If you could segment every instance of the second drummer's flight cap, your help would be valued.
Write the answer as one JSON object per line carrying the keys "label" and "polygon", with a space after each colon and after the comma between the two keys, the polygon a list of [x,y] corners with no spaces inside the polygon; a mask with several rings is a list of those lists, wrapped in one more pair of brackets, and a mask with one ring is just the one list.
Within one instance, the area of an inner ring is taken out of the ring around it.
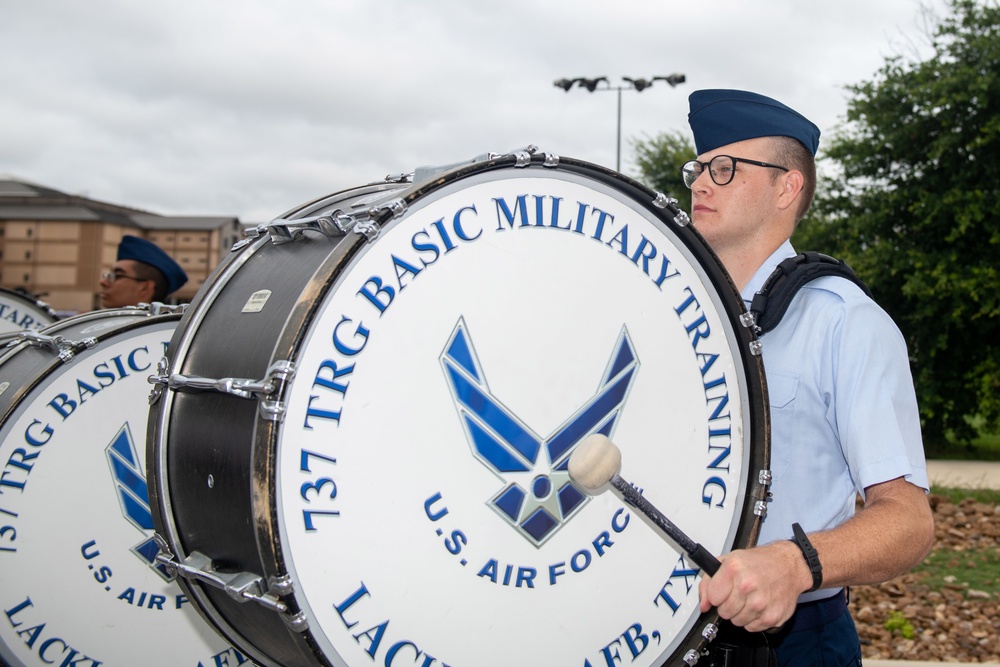
{"label": "second drummer's flight cap", "polygon": [[122,239],[118,247],[117,260],[132,260],[152,266],[160,271],[166,277],[168,294],[175,292],[187,282],[188,277],[180,265],[158,246],[147,240],[126,234]]}
{"label": "second drummer's flight cap", "polygon": [[776,100],[759,94],[740,90],[712,89],[696,91],[689,96],[690,111],[688,119],[694,135],[696,150],[699,155],[723,146],[740,141],[769,136],[786,136],[798,140],[815,156],[818,149],[820,132],[818,127],[796,111]]}

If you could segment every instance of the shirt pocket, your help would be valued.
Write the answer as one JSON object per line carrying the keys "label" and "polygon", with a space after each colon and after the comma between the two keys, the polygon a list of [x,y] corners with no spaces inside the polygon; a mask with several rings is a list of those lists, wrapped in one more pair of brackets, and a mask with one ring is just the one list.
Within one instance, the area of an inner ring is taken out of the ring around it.
{"label": "shirt pocket", "polygon": [[791,440],[796,432],[795,423],[795,408],[799,379],[798,375],[783,373],[768,373],[766,377],[771,426],[770,449],[771,470],[774,481],[780,479],[791,465]]}
{"label": "shirt pocket", "polygon": [[778,409],[789,409],[793,407],[799,379],[797,375],[782,373],[768,373],[766,376],[766,382],[769,404],[772,411]]}

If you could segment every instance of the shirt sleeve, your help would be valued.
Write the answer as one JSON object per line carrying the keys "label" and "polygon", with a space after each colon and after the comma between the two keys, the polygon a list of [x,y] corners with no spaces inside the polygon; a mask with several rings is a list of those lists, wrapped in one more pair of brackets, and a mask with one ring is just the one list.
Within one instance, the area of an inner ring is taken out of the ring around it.
{"label": "shirt sleeve", "polygon": [[888,315],[874,302],[858,292],[843,290],[843,312],[834,338],[837,348],[834,383],[834,414],[844,455],[858,490],[863,496],[865,488],[900,477],[925,489],[929,489],[917,404],[905,342],[901,333]]}

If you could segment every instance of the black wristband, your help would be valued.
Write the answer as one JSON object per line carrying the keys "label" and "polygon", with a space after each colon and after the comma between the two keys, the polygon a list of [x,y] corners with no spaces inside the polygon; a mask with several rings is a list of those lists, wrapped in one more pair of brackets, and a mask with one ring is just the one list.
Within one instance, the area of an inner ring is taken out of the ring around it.
{"label": "black wristband", "polygon": [[804,531],[798,523],[794,523],[792,526],[794,538],[792,541],[799,547],[805,559],[813,579],[813,586],[807,592],[818,590],[823,582],[822,567],[817,552],[809,540]]}

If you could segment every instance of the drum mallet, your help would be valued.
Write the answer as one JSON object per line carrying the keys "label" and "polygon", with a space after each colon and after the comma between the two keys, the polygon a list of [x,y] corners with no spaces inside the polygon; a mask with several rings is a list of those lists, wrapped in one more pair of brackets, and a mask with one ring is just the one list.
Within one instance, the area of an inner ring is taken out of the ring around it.
{"label": "drum mallet", "polygon": [[691,560],[709,575],[714,575],[720,567],[720,562],[707,550],[688,536],[666,517],[634,487],[619,475],[621,464],[621,451],[610,439],[601,434],[592,434],[576,447],[569,460],[568,469],[571,479],[592,495],[597,495],[608,484],[619,493],[624,502],[638,510],[689,556]]}

